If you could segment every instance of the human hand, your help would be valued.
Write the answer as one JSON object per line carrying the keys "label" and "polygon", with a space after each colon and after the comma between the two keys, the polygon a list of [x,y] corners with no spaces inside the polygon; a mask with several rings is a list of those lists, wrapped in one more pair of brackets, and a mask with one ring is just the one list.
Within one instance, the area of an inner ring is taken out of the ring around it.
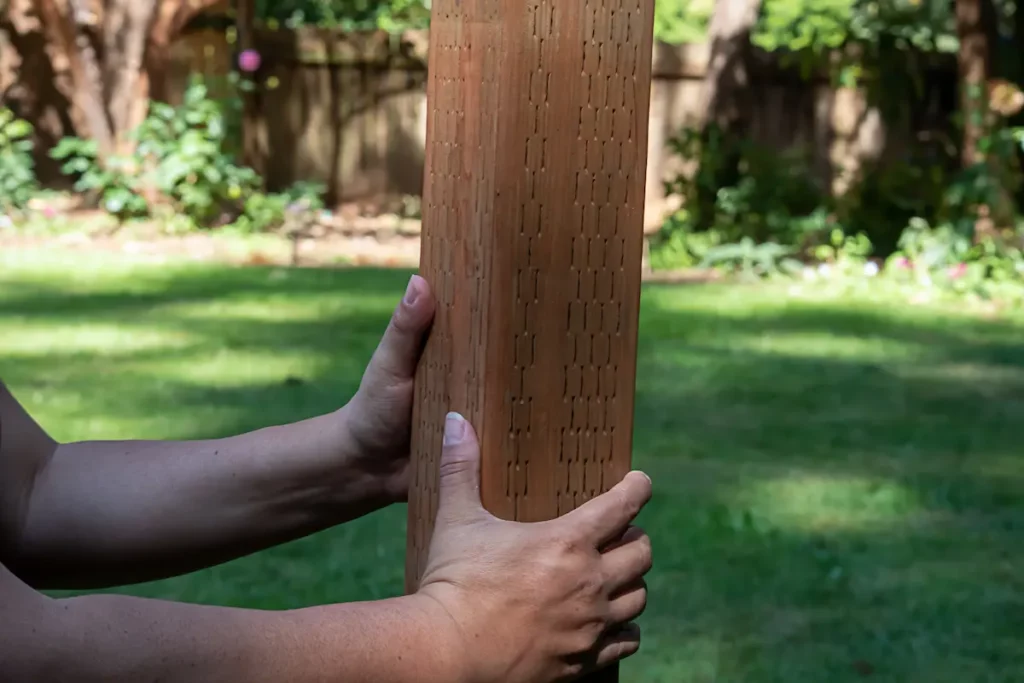
{"label": "human hand", "polygon": [[356,467],[380,483],[383,495],[389,503],[405,500],[408,494],[409,476],[408,472],[414,380],[426,333],[433,320],[435,303],[427,282],[415,274],[410,280],[405,294],[394,311],[389,324],[363,376],[358,392],[342,410],[345,431]]}
{"label": "human hand", "polygon": [[466,654],[462,680],[468,683],[542,683],[571,680],[636,653],[639,646],[639,629],[633,621],[647,605],[644,576],[651,566],[651,542],[645,533],[630,524],[651,496],[651,480],[642,473],[631,473],[613,489],[556,520],[530,524],[502,521],[482,508],[479,491],[479,448],[474,429],[460,416],[449,416],[445,426],[437,520],[418,594],[436,600],[450,619],[456,651]]}

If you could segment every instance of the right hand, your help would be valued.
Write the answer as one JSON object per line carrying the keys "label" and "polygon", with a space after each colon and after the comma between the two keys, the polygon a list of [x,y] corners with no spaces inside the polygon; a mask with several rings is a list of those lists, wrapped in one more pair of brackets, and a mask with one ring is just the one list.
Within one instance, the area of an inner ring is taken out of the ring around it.
{"label": "right hand", "polygon": [[571,680],[629,656],[639,649],[639,629],[633,621],[646,606],[646,587],[642,578],[651,567],[651,544],[646,534],[629,524],[651,497],[651,480],[644,474],[631,472],[616,487],[555,520],[529,524],[499,520],[482,507],[479,490],[480,449],[473,428],[458,415],[449,415],[446,421],[436,525],[419,591],[443,606],[452,623],[456,652],[465,662],[463,679],[469,683],[544,683]]}

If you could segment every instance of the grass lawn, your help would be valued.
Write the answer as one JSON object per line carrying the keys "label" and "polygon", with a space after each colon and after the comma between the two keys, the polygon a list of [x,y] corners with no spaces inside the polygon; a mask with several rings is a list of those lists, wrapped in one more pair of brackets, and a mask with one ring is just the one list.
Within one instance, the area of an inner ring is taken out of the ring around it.
{"label": "grass lawn", "polygon": [[[636,463],[652,475],[656,496],[641,518],[656,544],[643,650],[623,667],[623,682],[945,682],[1020,681],[1024,673],[1024,459],[1024,317],[985,320],[948,309],[903,306],[875,297],[791,296],[779,288],[650,285],[644,291],[637,400]],[[0,375],[55,436],[62,439],[137,437],[175,439],[226,435],[332,410],[351,394],[408,277],[405,272],[133,265],[108,259],[15,252],[0,255]],[[194,575],[125,589],[131,593],[189,601],[271,608],[388,596],[401,591],[405,509],[393,508],[337,529]]]}

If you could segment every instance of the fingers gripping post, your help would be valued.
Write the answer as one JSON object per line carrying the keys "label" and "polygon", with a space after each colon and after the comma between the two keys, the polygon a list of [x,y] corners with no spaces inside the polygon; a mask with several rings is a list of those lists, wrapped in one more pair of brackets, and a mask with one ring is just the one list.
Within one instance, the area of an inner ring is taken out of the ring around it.
{"label": "fingers gripping post", "polygon": [[568,513],[621,480],[630,470],[654,0],[435,0],[432,7],[429,61],[427,138],[421,268],[437,299],[436,317],[417,375],[413,430],[413,474],[410,494],[407,589],[415,590],[426,556],[437,506],[439,464],[445,413],[458,410],[477,429],[482,453],[480,494],[485,507],[498,517],[527,521],[548,519]]}

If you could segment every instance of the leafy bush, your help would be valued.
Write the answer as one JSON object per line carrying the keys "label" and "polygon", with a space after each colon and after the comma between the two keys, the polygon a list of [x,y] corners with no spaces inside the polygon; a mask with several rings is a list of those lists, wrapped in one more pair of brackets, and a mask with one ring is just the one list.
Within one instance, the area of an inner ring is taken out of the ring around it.
{"label": "leafy bush", "polygon": [[706,0],[659,0],[655,3],[654,34],[657,40],[672,44],[697,43],[705,38],[713,7],[713,2]]}
{"label": "leafy bush", "polygon": [[[901,66],[904,57],[914,53],[931,52],[951,53],[956,51],[958,43],[955,30],[952,4],[941,0],[898,0],[882,3],[863,0],[764,0],[758,23],[752,36],[752,42],[766,51],[782,51],[788,61],[796,61],[805,71],[820,67],[829,69],[834,77],[848,85],[858,82],[894,84],[893,78],[901,80],[909,76]],[[903,97],[904,89],[882,87],[891,94]],[[838,50],[856,45],[854,50]]]}
{"label": "leafy bush", "polygon": [[253,169],[235,163],[232,153],[231,110],[211,98],[201,80],[195,80],[187,90],[182,105],[178,107],[152,102],[147,118],[133,134],[136,145],[132,157],[112,157],[99,161],[96,143],[75,138],[63,139],[50,154],[63,162],[62,172],[76,177],[75,189],[92,197],[101,208],[120,219],[145,216],[153,212],[168,212],[194,228],[233,224],[245,232],[257,232],[283,227],[303,216],[316,216],[322,209],[323,186],[311,183],[298,183],[282,193],[264,193],[263,180]]}
{"label": "leafy bush", "polygon": [[83,193],[109,214],[121,220],[146,216],[150,207],[140,191],[137,167],[134,158],[110,157],[100,164],[96,142],[72,137],[65,137],[50,152],[51,157],[63,163],[61,169],[63,173],[77,178],[74,187],[76,191]]}
{"label": "leafy bush", "polygon": [[31,124],[16,117],[10,109],[0,107],[0,210],[7,212],[22,211],[38,190],[32,153],[33,143],[31,138],[33,130]]}
{"label": "leafy bush", "polygon": [[705,267],[712,267],[748,279],[756,279],[784,275],[793,275],[801,270],[802,264],[792,257],[795,248],[772,242],[756,243],[749,237],[745,237],[736,243],[722,244],[709,248],[701,265]]}
{"label": "leafy bush", "polygon": [[318,183],[300,182],[280,193],[254,193],[246,199],[243,212],[235,223],[236,227],[245,232],[255,233],[280,228],[291,235],[305,231],[315,222],[318,215],[324,208],[322,198],[325,188]]}
{"label": "leafy bush", "polygon": [[680,196],[685,212],[685,229],[682,221],[666,224],[666,231],[683,230],[690,232],[718,229],[724,242],[738,242],[747,236],[757,242],[775,241],[784,244],[795,244],[801,241],[804,232],[819,229],[825,215],[820,211],[826,203],[826,197],[813,179],[813,174],[800,153],[781,153],[749,141],[737,140],[713,126],[704,131],[687,127],[669,141],[670,148],[696,169],[691,173],[681,173],[665,184],[666,193]]}
{"label": "leafy bush", "polygon": [[243,211],[245,198],[260,191],[262,180],[253,169],[237,165],[227,151],[229,129],[222,106],[210,97],[205,86],[197,79],[186,91],[183,104],[176,108],[160,102],[152,103],[148,117],[135,133],[137,154],[144,172],[142,180],[174,203],[176,209],[201,226],[232,219]]}
{"label": "leafy bush", "polygon": [[663,229],[651,238],[651,261],[654,268],[661,269],[690,268],[700,266],[705,260],[710,249],[723,243],[723,238],[720,232],[714,229],[699,231],[693,231],[693,223],[684,207],[667,218]]}
{"label": "leafy bush", "polygon": [[827,266],[827,272],[829,276],[837,275],[845,277],[857,277],[878,274],[878,265],[867,260],[873,255],[874,247],[870,239],[863,233],[850,235],[837,227],[831,230],[825,243],[817,245],[809,250],[814,261]]}
{"label": "leafy bush", "polygon": [[352,30],[370,30],[377,29],[393,32],[411,28],[424,28],[429,24],[430,6],[429,0],[391,0],[384,2],[373,0],[257,0],[256,12],[258,19],[271,26],[281,24],[291,27],[306,25]]}

